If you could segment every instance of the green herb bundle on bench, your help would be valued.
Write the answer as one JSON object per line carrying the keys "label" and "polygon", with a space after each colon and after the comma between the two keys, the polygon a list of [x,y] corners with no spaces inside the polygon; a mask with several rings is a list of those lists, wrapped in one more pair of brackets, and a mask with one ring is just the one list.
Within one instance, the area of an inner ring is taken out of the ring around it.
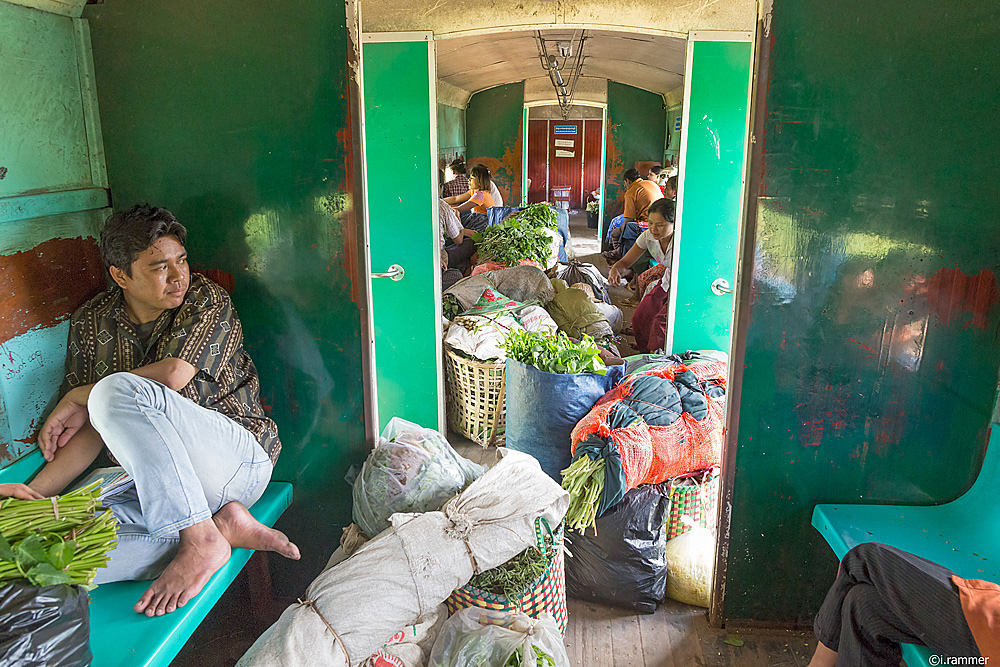
{"label": "green herb bundle on bench", "polygon": [[545,204],[534,204],[510,216],[499,225],[485,229],[473,236],[481,260],[497,262],[506,266],[517,266],[521,260],[531,260],[544,267],[550,257],[552,240],[546,229],[553,230],[557,228],[556,213]]}

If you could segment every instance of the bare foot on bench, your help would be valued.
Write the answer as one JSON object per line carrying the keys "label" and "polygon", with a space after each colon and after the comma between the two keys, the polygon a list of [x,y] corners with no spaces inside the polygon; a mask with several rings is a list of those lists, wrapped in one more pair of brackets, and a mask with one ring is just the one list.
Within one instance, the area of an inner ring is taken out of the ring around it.
{"label": "bare foot on bench", "polygon": [[244,548],[263,551],[272,551],[297,561],[300,557],[299,549],[281,532],[264,525],[257,521],[242,504],[234,501],[226,504],[213,516],[213,520],[221,533],[233,548]]}
{"label": "bare foot on bench", "polygon": [[176,556],[135,605],[133,610],[151,617],[173,612],[198,594],[213,574],[229,560],[231,550],[229,544],[212,520],[206,520],[180,531],[180,542]]}

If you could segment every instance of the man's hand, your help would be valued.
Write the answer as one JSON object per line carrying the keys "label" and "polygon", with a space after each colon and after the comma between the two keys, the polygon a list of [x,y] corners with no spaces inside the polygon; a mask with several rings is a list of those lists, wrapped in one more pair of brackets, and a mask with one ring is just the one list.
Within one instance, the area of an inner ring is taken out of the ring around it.
{"label": "man's hand", "polygon": [[11,497],[23,500],[37,500],[45,498],[33,489],[26,485],[21,483],[6,483],[0,485],[0,497]]}
{"label": "man's hand", "polygon": [[40,431],[38,439],[39,448],[46,461],[52,461],[57,448],[64,446],[88,421],[88,413],[85,400],[81,402],[76,388],[65,395],[59,402],[50,414]]}

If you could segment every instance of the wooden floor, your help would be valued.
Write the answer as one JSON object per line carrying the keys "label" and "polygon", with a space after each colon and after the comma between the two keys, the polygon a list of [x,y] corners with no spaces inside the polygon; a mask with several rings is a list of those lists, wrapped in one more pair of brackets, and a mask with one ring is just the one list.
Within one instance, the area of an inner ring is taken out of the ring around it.
{"label": "wooden floor", "polygon": [[705,610],[668,600],[653,614],[645,615],[571,599],[568,601],[569,619],[565,643],[571,666],[595,667],[806,667],[816,644],[810,633],[773,631],[731,632],[709,628]]}

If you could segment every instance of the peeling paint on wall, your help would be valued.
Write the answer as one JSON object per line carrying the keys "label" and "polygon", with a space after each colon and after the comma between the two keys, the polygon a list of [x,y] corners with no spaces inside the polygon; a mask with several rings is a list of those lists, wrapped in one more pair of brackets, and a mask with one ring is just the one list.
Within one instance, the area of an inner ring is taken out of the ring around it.
{"label": "peeling paint on wall", "polygon": [[93,239],[79,237],[71,239],[51,239],[40,244],[34,249],[0,257],[0,310],[3,314],[0,324],[0,341],[6,341],[31,329],[49,327],[68,318],[76,308],[105,288],[104,269],[99,250]]}

